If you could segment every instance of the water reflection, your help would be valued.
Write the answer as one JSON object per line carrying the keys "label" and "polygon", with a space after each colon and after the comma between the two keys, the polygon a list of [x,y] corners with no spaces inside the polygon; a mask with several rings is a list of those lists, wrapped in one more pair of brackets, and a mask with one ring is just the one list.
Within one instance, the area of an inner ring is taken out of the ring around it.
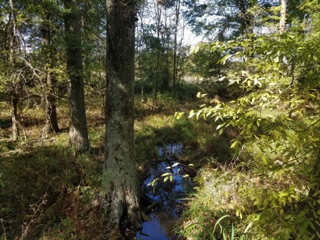
{"label": "water reflection", "polygon": [[[158,203],[157,207],[153,212],[149,214],[150,221],[144,222],[142,225],[142,232],[136,234],[137,239],[145,240],[144,239],[162,240],[177,239],[173,231],[173,228],[177,218],[180,216],[183,209],[183,202],[182,198],[191,190],[193,186],[192,181],[188,178],[183,177],[182,165],[178,164],[175,157],[181,154],[183,150],[183,143],[178,143],[176,144],[170,144],[165,147],[158,148],[159,158],[162,161],[150,171],[150,176],[144,180],[142,188],[145,194],[153,201]],[[161,175],[167,172],[170,175],[172,175],[172,183],[169,179],[165,182],[163,181],[164,177]],[[154,186],[149,186],[152,181],[155,182]],[[157,182],[153,180],[158,179]]]}

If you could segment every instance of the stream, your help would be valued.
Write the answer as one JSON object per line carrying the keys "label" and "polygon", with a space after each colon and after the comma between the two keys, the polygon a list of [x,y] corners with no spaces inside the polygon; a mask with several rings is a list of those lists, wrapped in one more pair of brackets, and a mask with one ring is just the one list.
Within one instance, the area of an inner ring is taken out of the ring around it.
{"label": "stream", "polygon": [[[142,189],[144,192],[152,201],[157,203],[155,208],[148,216],[150,220],[143,223],[142,226],[142,231],[136,234],[136,240],[168,240],[179,239],[179,236],[174,231],[174,226],[177,220],[181,216],[184,205],[184,199],[188,193],[192,191],[194,184],[190,177],[184,177],[185,173],[183,171],[184,166],[180,164],[176,161],[176,157],[171,157],[181,155],[183,150],[183,143],[177,143],[175,144],[170,144],[165,147],[160,147],[158,151],[159,157],[159,163],[150,170],[150,174],[144,181],[142,185]],[[161,176],[167,172],[168,179],[164,183],[165,176]],[[154,186],[150,185],[154,180]],[[170,176],[172,176],[172,181],[170,181]]]}

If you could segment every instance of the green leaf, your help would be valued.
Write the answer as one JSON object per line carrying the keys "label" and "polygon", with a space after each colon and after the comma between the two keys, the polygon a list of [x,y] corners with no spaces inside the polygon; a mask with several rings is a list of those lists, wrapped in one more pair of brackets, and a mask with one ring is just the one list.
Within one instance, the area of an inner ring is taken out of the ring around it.
{"label": "green leaf", "polygon": [[175,167],[179,165],[179,162],[177,162],[173,164],[172,167]]}
{"label": "green leaf", "polygon": [[195,111],[193,110],[191,110],[189,114],[189,118],[191,118],[195,115]]}
{"label": "green leaf", "polygon": [[236,148],[240,143],[241,142],[237,139],[234,141],[233,142],[230,147],[231,148]]}
{"label": "green leaf", "polygon": [[167,173],[162,174],[162,177],[164,177],[172,174],[169,172],[165,172]]}
{"label": "green leaf", "polygon": [[196,98],[202,98],[206,96],[207,96],[207,94],[203,94],[200,92],[198,92],[196,96],[198,97]]}
{"label": "green leaf", "polygon": [[217,62],[220,63],[224,65],[225,65],[226,61],[231,57],[233,56],[230,54],[228,54],[226,55]]}
{"label": "green leaf", "polygon": [[216,127],[216,130],[218,130],[224,127],[225,125],[225,123],[221,124]]}
{"label": "green leaf", "polygon": [[200,116],[201,112],[202,111],[198,111],[196,114],[196,119],[198,120]]}
{"label": "green leaf", "polygon": [[175,112],[174,117],[175,118],[178,120],[183,116],[184,116],[185,113],[183,112]]}

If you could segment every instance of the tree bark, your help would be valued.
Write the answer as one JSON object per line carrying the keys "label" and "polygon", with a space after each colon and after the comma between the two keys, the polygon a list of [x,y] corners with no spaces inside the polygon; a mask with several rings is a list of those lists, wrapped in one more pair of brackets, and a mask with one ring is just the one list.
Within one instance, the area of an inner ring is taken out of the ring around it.
{"label": "tree bark", "polygon": [[[20,134],[19,129],[18,110],[19,96],[19,83],[16,82],[18,81],[14,76],[13,80],[14,79],[11,84],[10,95],[11,110],[12,130],[12,139],[15,141],[19,140],[18,139]],[[9,63],[12,70],[14,69],[15,65],[15,55],[16,43],[15,45],[16,37],[16,25],[14,5],[12,0],[9,1],[10,9],[10,16],[9,18],[10,24],[9,45]]]}
{"label": "tree bark", "polygon": [[67,59],[67,71],[70,83],[70,94],[69,98],[70,104],[70,112],[69,135],[70,144],[76,152],[84,152],[89,149],[89,145],[86,115],[83,72],[82,53],[81,28],[81,19],[78,0],[64,0],[65,8],[64,20],[65,22],[65,36],[67,52],[66,51]]}
{"label": "tree bark", "polygon": [[[154,107],[158,105],[157,99],[158,87],[159,84],[162,77],[162,53],[160,49],[159,50],[160,46],[157,46],[156,54],[157,52],[156,59],[156,68],[154,69],[153,82],[153,105]],[[156,25],[157,33],[156,31],[157,36],[157,40],[159,40],[159,42],[161,45],[160,39],[161,26],[162,10],[161,4],[158,3],[156,7]]]}
{"label": "tree bark", "polygon": [[138,191],[136,165],[134,158],[134,114],[133,110],[134,104],[134,94],[133,90],[134,74],[134,61],[135,13],[135,0],[106,0],[107,12],[107,75],[106,79],[107,83],[106,104],[106,147],[105,160],[103,176],[103,186],[105,190],[106,204],[108,215],[108,226],[111,230],[108,239],[121,239],[121,227],[124,219],[127,219],[137,227],[141,227],[141,214],[139,211]]}
{"label": "tree bark", "polygon": [[45,70],[45,81],[44,85],[45,85],[43,92],[45,103],[46,115],[46,119],[42,137],[45,138],[50,131],[55,133],[59,132],[56,108],[55,83],[56,83],[55,77],[52,71],[54,65],[54,61],[53,50],[51,44],[50,18],[49,13],[47,13],[43,25],[41,29],[42,37],[42,42],[43,50],[45,57],[44,62],[46,63]]}
{"label": "tree bark", "polygon": [[11,93],[11,105],[12,103],[11,110],[12,128],[12,139],[13,141],[17,141],[19,137],[18,114],[18,106],[19,98],[15,93]]}
{"label": "tree bark", "polygon": [[175,21],[174,38],[174,44],[173,61],[173,82],[172,84],[174,93],[176,92],[177,76],[177,62],[178,64],[177,57],[177,48],[178,44],[177,42],[178,28],[180,17],[180,0],[177,0],[175,3]]}
{"label": "tree bark", "polygon": [[281,0],[281,4],[280,17],[280,21],[279,25],[280,33],[284,33],[286,29],[286,9],[287,7],[286,0]]}

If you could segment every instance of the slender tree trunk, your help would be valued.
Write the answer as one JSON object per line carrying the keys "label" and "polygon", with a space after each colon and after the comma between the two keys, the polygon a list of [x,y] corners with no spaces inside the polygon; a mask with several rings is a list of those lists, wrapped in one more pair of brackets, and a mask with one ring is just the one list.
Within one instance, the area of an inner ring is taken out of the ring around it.
{"label": "slender tree trunk", "polygon": [[[12,129],[12,138],[14,141],[18,140],[19,136],[19,132],[18,115],[18,110],[19,96],[16,92],[18,87],[15,81],[14,81],[10,84],[12,84],[10,93],[11,103],[11,109]],[[13,45],[14,47],[13,40],[14,36],[11,36],[12,39],[10,41],[10,55],[9,59],[12,70],[14,67],[14,52]]]}
{"label": "slender tree trunk", "polygon": [[12,128],[12,138],[14,141],[18,140],[19,134],[18,117],[18,105],[19,99],[17,95],[13,93],[11,97],[11,110]]}
{"label": "slender tree trunk", "polygon": [[[19,95],[17,94],[18,88],[19,88],[16,80],[14,76],[13,78],[14,79],[12,83],[11,82],[10,96],[11,108],[12,130],[12,138],[14,141],[18,140],[20,134],[19,133],[18,111]],[[12,0],[9,1],[10,9],[10,15],[9,20],[12,24],[9,24],[12,29],[10,30],[9,39],[9,60],[10,68],[13,70],[15,66],[15,49],[16,29],[15,14],[14,5]]]}
{"label": "slender tree trunk", "polygon": [[281,0],[281,4],[280,17],[280,21],[279,25],[280,33],[284,33],[286,29],[286,9],[287,7],[286,0]]}
{"label": "slender tree trunk", "polygon": [[51,131],[55,133],[59,132],[58,120],[57,116],[56,105],[55,86],[56,80],[55,76],[51,73],[49,73],[48,76],[47,80],[47,84],[49,89],[49,93],[47,97],[48,102],[46,111],[47,113],[48,119],[49,124],[50,122],[50,127],[49,131]]}
{"label": "slender tree trunk", "polygon": [[135,19],[135,0],[106,0],[107,10],[107,71],[106,128],[106,150],[103,177],[103,186],[106,192],[105,196],[108,213],[108,226],[110,229],[108,239],[121,239],[120,231],[121,233],[120,225],[125,216],[130,222],[134,223],[136,227],[140,226],[141,219],[139,209],[139,203],[136,166],[134,158],[133,139],[134,141],[134,114],[133,116],[134,98],[133,86],[134,78],[134,45],[135,27],[134,23]]}
{"label": "slender tree trunk", "polygon": [[58,133],[59,131],[58,120],[57,116],[56,105],[55,89],[53,82],[55,82],[53,79],[54,77],[52,73],[48,72],[46,74],[46,88],[44,91],[45,106],[46,114],[46,118],[45,125],[43,129],[43,138],[46,138],[47,134],[50,132]]}
{"label": "slender tree trunk", "polygon": [[163,47],[165,47],[165,51],[161,51],[161,65],[160,69],[161,87],[162,92],[168,91],[169,90],[170,78],[170,64],[169,59],[170,39],[170,35],[168,31],[168,26],[167,21],[168,23],[168,18],[167,11],[164,11],[164,27],[161,36],[162,34],[161,38],[163,41]]}
{"label": "slender tree trunk", "polygon": [[67,52],[67,71],[70,82],[70,94],[69,98],[70,104],[70,112],[69,135],[70,143],[76,152],[84,152],[89,149],[88,132],[87,127],[86,114],[84,90],[83,68],[82,57],[81,27],[81,19],[78,0],[64,0],[66,11],[64,16],[65,26],[65,33]]}
{"label": "slender tree trunk", "polygon": [[45,99],[46,117],[45,125],[43,131],[42,137],[45,138],[50,131],[55,133],[59,132],[56,108],[55,86],[56,80],[55,82],[55,77],[51,69],[54,67],[54,57],[52,52],[53,50],[51,44],[50,19],[49,13],[45,20],[41,29],[42,37],[42,42],[45,58],[45,64],[46,62],[45,71],[45,84],[44,82],[45,87],[43,91],[44,99]]}
{"label": "slender tree trunk", "polygon": [[[156,106],[158,105],[157,100],[158,85],[159,85],[161,78],[162,72],[161,67],[162,69],[161,58],[162,54],[160,50],[161,49],[157,49],[156,68],[154,71],[155,72],[153,78],[154,83],[153,86],[153,105]],[[157,4],[156,7],[156,15],[157,33],[157,39],[160,40],[161,23],[162,13],[162,9],[161,5]]]}
{"label": "slender tree trunk", "polygon": [[175,9],[175,23],[174,40],[174,45],[173,68],[173,89],[174,93],[176,92],[177,78],[177,63],[178,65],[177,57],[177,53],[178,41],[177,43],[178,28],[180,16],[180,0],[177,0],[175,4],[176,4]]}

